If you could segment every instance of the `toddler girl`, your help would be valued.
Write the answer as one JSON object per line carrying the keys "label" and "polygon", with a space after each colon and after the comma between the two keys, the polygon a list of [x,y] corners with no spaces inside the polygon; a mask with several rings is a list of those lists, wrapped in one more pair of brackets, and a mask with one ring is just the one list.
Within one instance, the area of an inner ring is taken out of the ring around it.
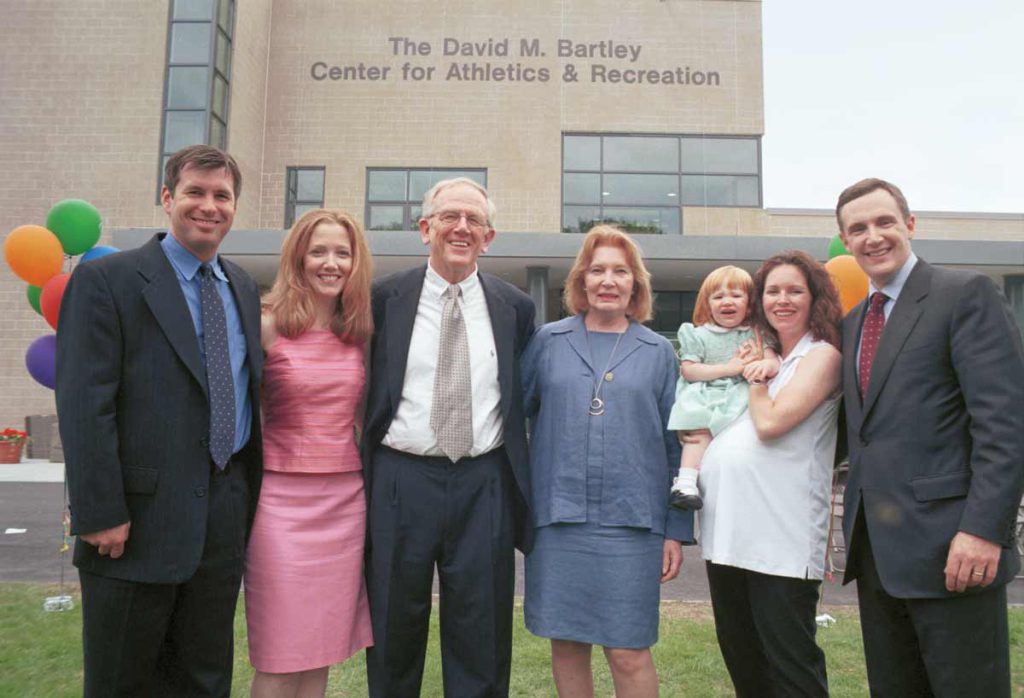
{"label": "toddler girl", "polygon": [[723,266],[710,273],[699,290],[692,323],[683,323],[678,331],[681,375],[677,383],[676,398],[668,424],[669,430],[677,430],[683,447],[679,473],[672,485],[672,505],[680,509],[699,510],[704,505],[697,486],[700,462],[712,438],[747,409],[748,389],[743,373],[759,381],[778,373],[779,363],[776,353],[770,348],[761,349],[759,335],[748,326],[753,286],[752,278],[746,271],[734,266]]}

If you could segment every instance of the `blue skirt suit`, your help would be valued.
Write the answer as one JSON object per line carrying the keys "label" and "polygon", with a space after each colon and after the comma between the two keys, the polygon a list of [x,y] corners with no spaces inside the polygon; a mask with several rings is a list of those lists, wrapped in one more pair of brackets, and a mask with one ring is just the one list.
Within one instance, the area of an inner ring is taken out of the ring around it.
{"label": "blue skirt suit", "polygon": [[[693,543],[693,514],[668,508],[669,487],[679,463],[678,437],[665,429],[674,400],[678,364],[670,344],[661,336],[632,321],[620,340],[617,333],[587,333],[580,315],[546,325],[538,331],[523,357],[524,398],[531,427],[532,496],[536,515],[535,546],[526,559],[525,617],[528,630],[540,636],[620,648],[647,648],[656,642],[663,542],[666,537],[688,543]],[[601,394],[605,413],[594,417],[587,413],[596,381],[603,374]]]}

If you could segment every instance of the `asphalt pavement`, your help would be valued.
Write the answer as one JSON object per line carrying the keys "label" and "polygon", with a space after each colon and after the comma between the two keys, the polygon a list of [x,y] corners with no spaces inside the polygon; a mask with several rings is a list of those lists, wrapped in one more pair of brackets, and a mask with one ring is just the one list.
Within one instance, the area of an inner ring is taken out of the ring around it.
{"label": "asphalt pavement", "polygon": [[[26,582],[59,583],[62,573],[66,581],[77,584],[77,573],[71,562],[71,551],[61,554],[62,519],[64,508],[63,464],[44,461],[31,461],[16,465],[0,464],[0,582]],[[682,571],[678,578],[664,585],[662,599],[701,602],[710,602],[706,573],[698,545],[684,547],[684,562]],[[856,605],[855,585],[841,586],[837,576],[837,581],[824,583],[824,603],[832,605]],[[1008,587],[1008,599],[1011,604],[1024,604],[1024,579],[1018,579]],[[517,554],[516,594],[523,594],[523,558]],[[840,568],[844,561],[842,551],[833,551],[833,559]]]}

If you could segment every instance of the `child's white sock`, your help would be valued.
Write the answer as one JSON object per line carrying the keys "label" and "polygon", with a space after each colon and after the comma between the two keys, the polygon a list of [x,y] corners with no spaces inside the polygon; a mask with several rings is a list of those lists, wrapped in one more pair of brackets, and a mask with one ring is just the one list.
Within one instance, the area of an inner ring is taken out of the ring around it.
{"label": "child's white sock", "polygon": [[696,494],[699,492],[697,485],[699,470],[690,468],[680,468],[676,479],[672,488],[675,491],[687,494]]}

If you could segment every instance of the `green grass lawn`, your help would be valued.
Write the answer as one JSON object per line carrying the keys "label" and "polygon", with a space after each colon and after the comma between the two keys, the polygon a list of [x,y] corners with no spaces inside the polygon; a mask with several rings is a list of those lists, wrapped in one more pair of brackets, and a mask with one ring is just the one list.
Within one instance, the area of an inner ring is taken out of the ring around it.
{"label": "green grass lawn", "polygon": [[[0,697],[46,697],[77,696],[81,694],[81,616],[76,589],[74,610],[52,614],[42,611],[43,598],[58,592],[51,586],[7,583],[0,586]],[[660,642],[653,648],[663,696],[732,696],[731,686],[716,643],[709,605],[667,601],[662,607]],[[818,639],[826,654],[832,696],[867,696],[859,623],[856,610],[843,607],[826,609],[839,621],[834,627],[820,629]],[[511,696],[554,696],[547,641],[531,635],[523,626],[521,607],[517,607],[511,687]],[[361,654],[332,670],[328,696],[365,696],[364,662]],[[1010,614],[1010,641],[1015,695],[1024,695],[1024,608],[1012,608]],[[236,658],[233,696],[247,696],[252,673],[247,657],[244,616],[241,603],[236,618]],[[442,695],[435,615],[432,620],[431,637],[422,695],[429,697]],[[599,649],[594,656],[597,696],[612,696],[612,683]]]}

